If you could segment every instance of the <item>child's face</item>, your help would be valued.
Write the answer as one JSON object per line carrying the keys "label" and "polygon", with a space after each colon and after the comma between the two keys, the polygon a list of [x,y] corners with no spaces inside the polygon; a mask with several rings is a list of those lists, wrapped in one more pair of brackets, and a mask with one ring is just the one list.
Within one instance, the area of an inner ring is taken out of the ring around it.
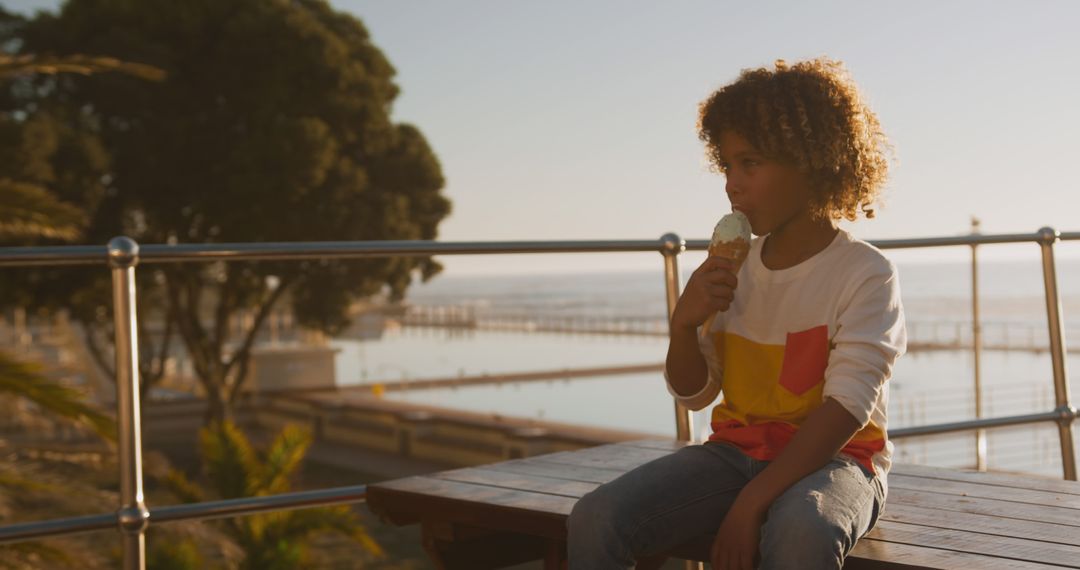
{"label": "child's face", "polygon": [[807,177],[794,165],[766,157],[743,137],[732,131],[724,131],[719,138],[722,157],[721,168],[726,178],[726,191],[733,208],[742,211],[749,220],[754,234],[759,236],[771,233],[794,219],[808,215],[808,209],[814,194],[807,181]]}

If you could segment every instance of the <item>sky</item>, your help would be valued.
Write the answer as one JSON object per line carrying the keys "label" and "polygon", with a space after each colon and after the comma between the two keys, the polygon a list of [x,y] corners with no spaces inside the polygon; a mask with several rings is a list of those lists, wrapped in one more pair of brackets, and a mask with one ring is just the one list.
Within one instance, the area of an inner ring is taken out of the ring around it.
{"label": "sky", "polygon": [[[360,18],[394,66],[401,92],[393,107],[394,120],[418,125],[441,162],[454,212],[439,226],[439,241],[654,239],[672,231],[687,239],[706,239],[718,218],[730,210],[722,177],[710,171],[694,128],[698,104],[714,90],[738,78],[740,70],[822,56],[843,60],[897,151],[878,217],[840,224],[863,240],[968,234],[972,216],[980,218],[982,233],[1033,232],[1043,226],[1080,232],[1080,188],[1073,169],[1080,155],[1080,75],[1074,60],[1080,53],[1080,3],[1061,1],[968,2],[770,2],[579,0],[532,2],[497,0],[333,0],[331,4]],[[663,267],[659,253],[442,257],[447,274],[629,270]],[[962,259],[971,254],[963,247],[944,250],[888,251],[898,261]],[[980,247],[980,257],[1036,257],[1036,245]],[[3,3],[15,10],[55,9],[57,1],[27,0]],[[1061,246],[1063,256],[1080,255],[1080,243]]]}

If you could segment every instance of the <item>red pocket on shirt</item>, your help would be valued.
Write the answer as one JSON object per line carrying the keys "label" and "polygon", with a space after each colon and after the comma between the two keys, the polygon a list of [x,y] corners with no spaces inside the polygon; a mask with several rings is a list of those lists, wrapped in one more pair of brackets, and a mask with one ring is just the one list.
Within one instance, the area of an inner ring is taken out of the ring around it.
{"label": "red pocket on shirt", "polygon": [[821,325],[807,330],[787,334],[781,371],[779,379],[779,384],[796,395],[801,395],[823,381],[828,358],[828,325]]}

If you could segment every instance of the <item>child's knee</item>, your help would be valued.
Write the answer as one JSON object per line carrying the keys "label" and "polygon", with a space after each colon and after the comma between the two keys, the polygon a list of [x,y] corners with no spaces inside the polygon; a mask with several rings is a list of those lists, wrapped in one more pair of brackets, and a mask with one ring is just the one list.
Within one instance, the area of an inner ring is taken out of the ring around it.
{"label": "child's knee", "polygon": [[774,504],[761,531],[760,551],[762,559],[761,569],[804,568],[839,568],[849,547],[846,531],[825,515],[811,495],[800,501],[792,501],[781,504]]}
{"label": "child's knee", "polygon": [[601,532],[614,530],[615,524],[619,519],[618,512],[619,504],[615,497],[602,485],[581,497],[575,504],[567,520],[567,526],[569,534],[586,535]]}

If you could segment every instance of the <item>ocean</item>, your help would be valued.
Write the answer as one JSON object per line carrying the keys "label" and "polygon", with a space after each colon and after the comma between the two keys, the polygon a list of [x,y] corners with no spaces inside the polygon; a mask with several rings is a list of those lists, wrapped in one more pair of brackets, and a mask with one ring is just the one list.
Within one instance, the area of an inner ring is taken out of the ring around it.
{"label": "ocean", "polygon": [[[345,385],[545,370],[568,370],[562,379],[450,388],[387,391],[386,398],[485,413],[674,435],[674,406],[659,372],[574,378],[573,369],[662,363],[668,344],[663,336],[482,330],[406,327],[387,329],[381,338],[361,340],[336,339],[338,384]],[[662,270],[651,272],[599,273],[572,275],[442,276],[410,289],[406,302],[419,306],[468,306],[479,315],[589,318],[598,322],[653,319],[662,324],[666,313]],[[970,350],[910,351],[897,362],[890,380],[889,422],[893,428],[974,418],[973,356]],[[1048,338],[1040,261],[1033,255],[1031,261],[986,261],[979,264],[979,293],[984,345],[1046,345]],[[969,263],[897,263],[910,341],[970,340],[971,288]],[[1048,352],[983,350],[981,360],[984,418],[1050,410],[1054,404],[1051,364]],[[1060,453],[1056,426],[1046,424],[990,430],[988,434],[988,465],[992,469],[1061,476]],[[958,467],[974,465],[974,433],[894,440],[896,461]],[[1059,260],[1057,267],[1068,347],[1080,342],[1080,323],[1068,320],[1080,309],[1080,260]],[[709,408],[694,414],[699,439],[707,436]],[[1079,352],[1067,358],[1069,370],[1078,370]],[[689,278],[690,267],[683,265],[682,281]]]}

